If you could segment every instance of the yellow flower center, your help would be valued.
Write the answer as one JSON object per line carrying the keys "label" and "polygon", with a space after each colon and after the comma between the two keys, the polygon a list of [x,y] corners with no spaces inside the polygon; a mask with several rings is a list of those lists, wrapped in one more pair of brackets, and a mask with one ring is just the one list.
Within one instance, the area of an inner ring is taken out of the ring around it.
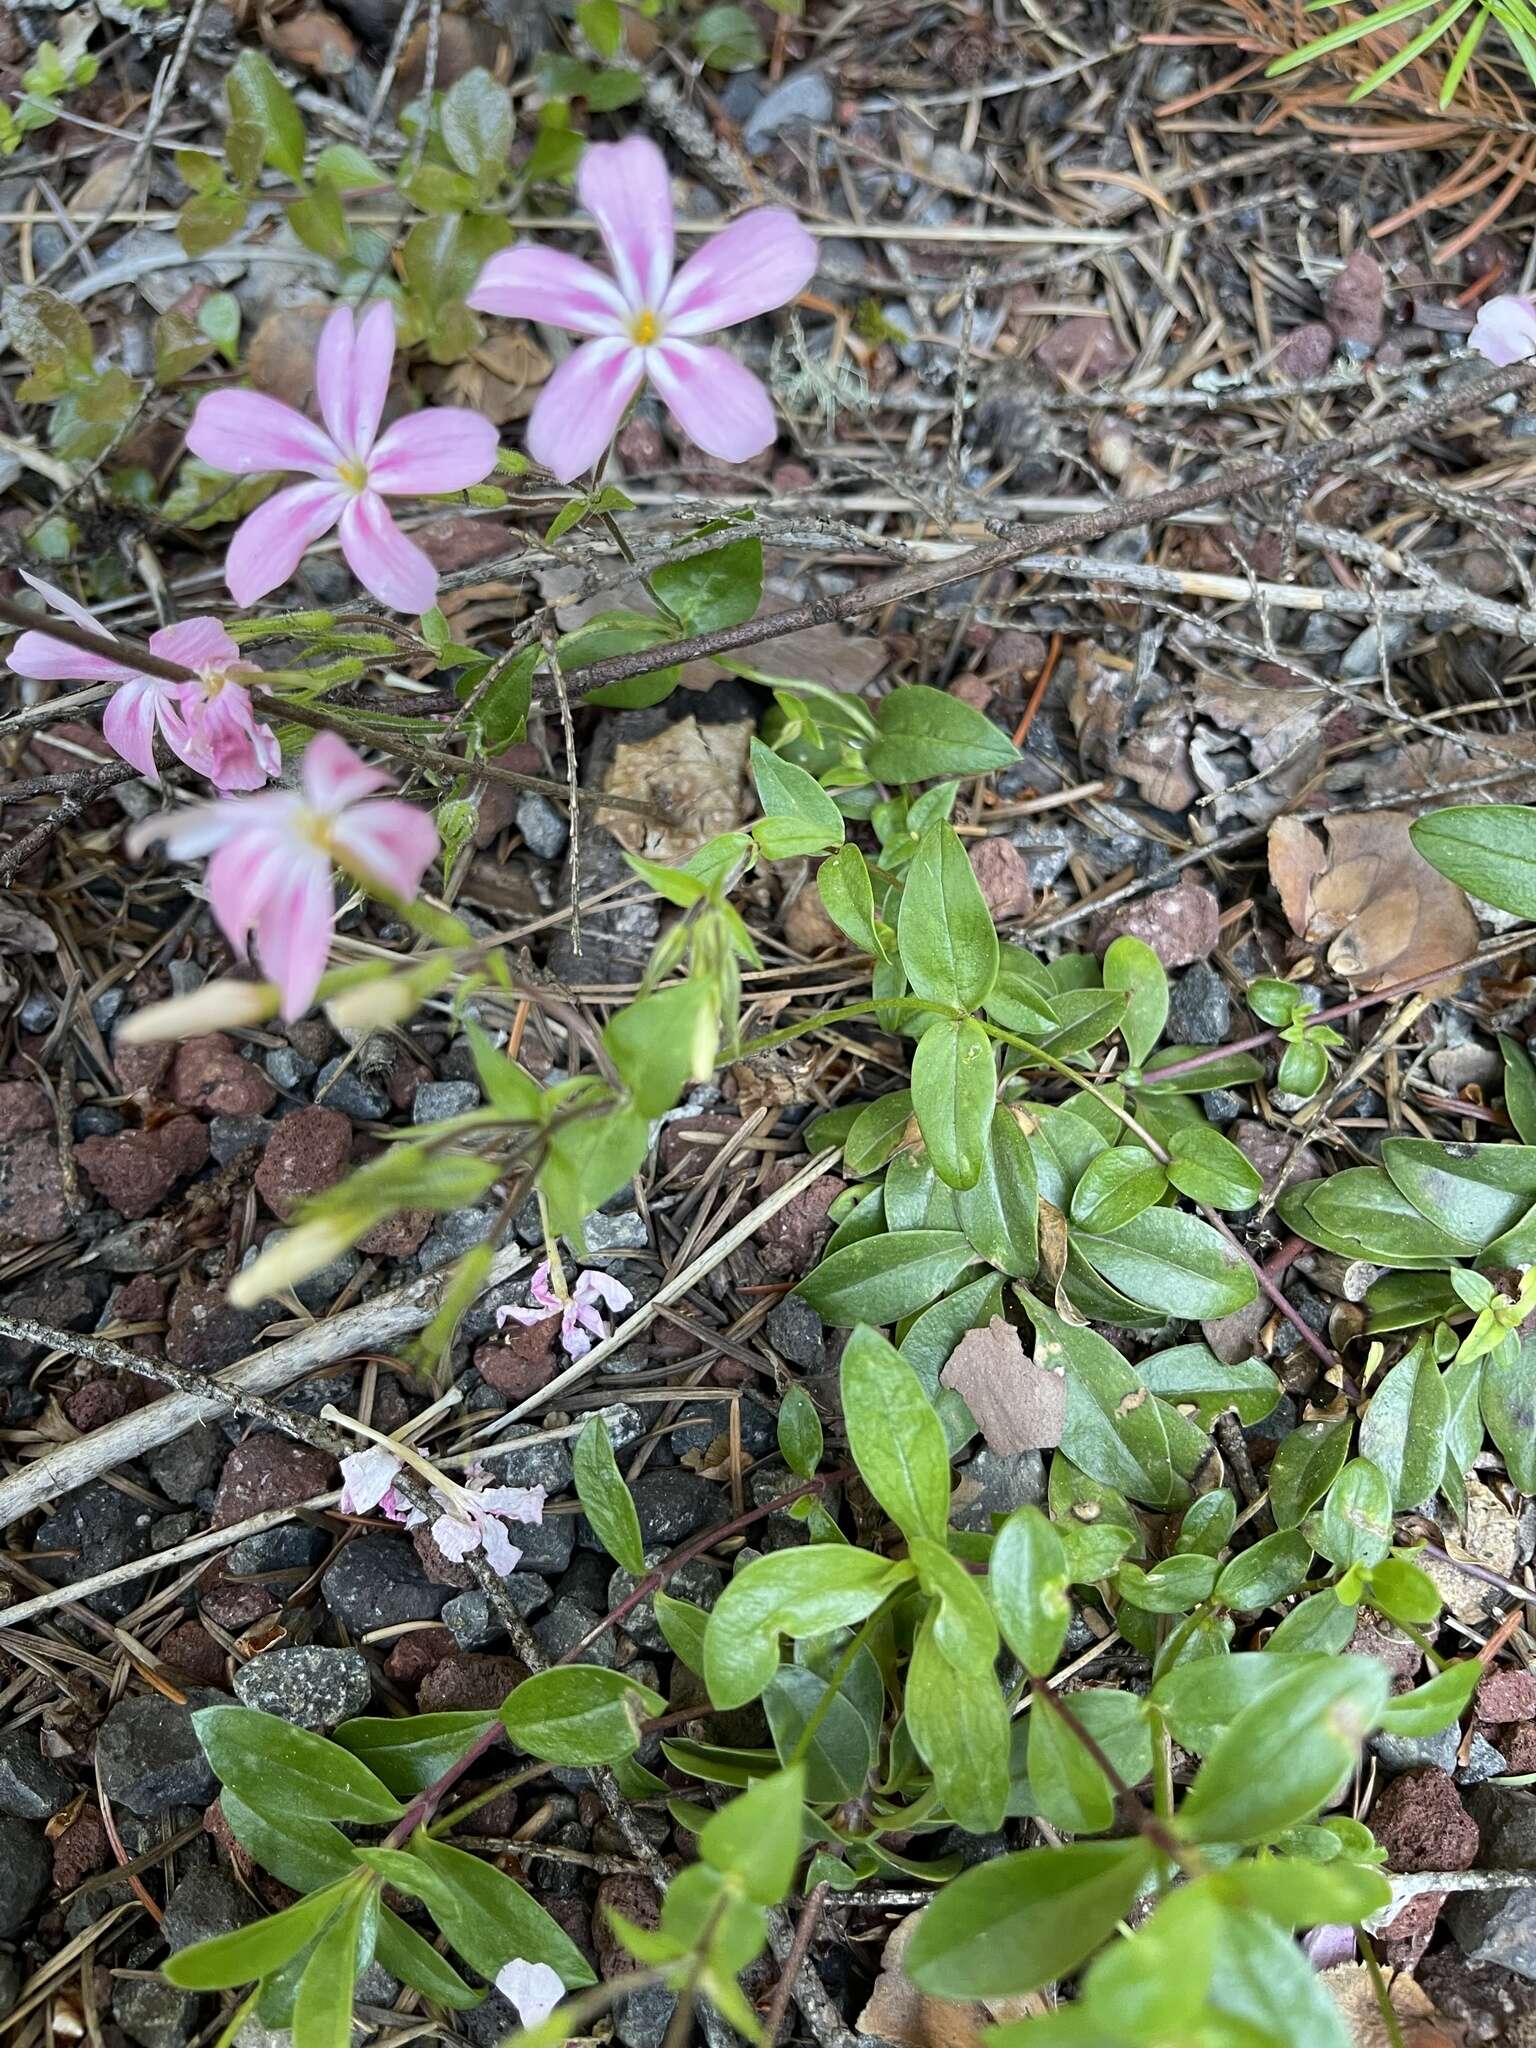
{"label": "yellow flower center", "polygon": [[648,309],[635,316],[630,329],[632,338],[636,345],[643,347],[648,346],[656,341],[660,332],[660,324],[655,314]]}
{"label": "yellow flower center", "polygon": [[364,463],[356,458],[351,458],[338,465],[338,477],[350,489],[357,492],[365,490],[368,484],[368,472]]}
{"label": "yellow flower center", "polygon": [[306,809],[298,816],[297,824],[298,834],[331,858],[333,851],[331,833],[332,820],[325,814]]}
{"label": "yellow flower center", "polygon": [[219,696],[230,679],[228,671],[217,667],[204,668],[200,673],[200,679],[206,702],[211,702]]}

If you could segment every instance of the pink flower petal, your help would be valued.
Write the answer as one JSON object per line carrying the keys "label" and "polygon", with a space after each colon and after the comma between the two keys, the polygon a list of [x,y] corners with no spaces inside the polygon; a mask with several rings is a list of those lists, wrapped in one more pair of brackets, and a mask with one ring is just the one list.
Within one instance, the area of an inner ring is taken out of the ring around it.
{"label": "pink flower petal", "polygon": [[75,625],[106,640],[110,640],[114,637],[107,628],[63,589],[21,568],[19,573],[30,587],[44,597],[46,603]]}
{"label": "pink flower petal", "polygon": [[449,1512],[444,1512],[432,1525],[432,1538],[445,1557],[457,1562],[481,1546],[481,1532],[479,1528]]}
{"label": "pink flower petal", "polygon": [[315,393],[332,442],[349,457],[365,458],[374,441],[387,396],[396,341],[393,311],[387,302],[380,300],[356,321],[350,307],[337,307],[325,324],[315,356]]}
{"label": "pink flower petal", "polygon": [[817,268],[817,245],[791,212],[782,208],[765,208],[746,213],[708,241],[678,269],[661,311],[666,335],[694,336],[734,325],[792,301],[807,284]]}
{"label": "pink flower petal", "polygon": [[341,1458],[340,1467],[344,1483],[339,1507],[344,1514],[363,1515],[381,1503],[391,1489],[395,1476],[401,1468],[401,1459],[386,1448],[378,1446]]}
{"label": "pink flower petal", "polygon": [[1470,347],[1492,364],[1503,367],[1522,361],[1536,354],[1536,300],[1522,295],[1502,295],[1491,300],[1480,309],[1470,337]]}
{"label": "pink flower petal", "polygon": [[485,417],[463,408],[442,407],[429,409],[393,423],[378,440],[368,464],[370,488],[387,495],[453,492],[481,481],[495,468],[499,436],[495,427]]}
{"label": "pink flower petal", "polygon": [[173,701],[179,687],[157,678],[137,677],[124,682],[107,705],[102,716],[102,734],[116,753],[150,781],[160,780],[154,759],[154,742],[162,704]]}
{"label": "pink flower petal", "polygon": [[336,733],[317,734],[309,743],[304,756],[301,773],[305,796],[314,810],[329,816],[393,783],[385,771],[362,760]]}
{"label": "pink flower petal", "polygon": [[200,615],[158,630],[149,637],[148,645],[153,653],[197,672],[209,669],[226,670],[240,663],[240,648],[217,619]]}
{"label": "pink flower petal", "polygon": [[193,698],[190,692],[182,707],[186,723],[185,743],[175,746],[181,758],[211,781],[223,793],[259,789],[281,771],[281,751],[273,731],[256,721],[249,694],[240,684],[227,683],[214,698]]}
{"label": "pink flower petal", "polygon": [[577,172],[577,188],[582,204],[595,219],[624,297],[632,310],[659,309],[672,273],[674,245],[673,210],[666,162],[659,148],[643,136],[633,135],[621,143],[588,145]]}
{"label": "pink flower petal", "polygon": [[187,433],[187,445],[193,454],[217,469],[233,475],[246,475],[269,471],[297,471],[319,477],[334,478],[340,456],[325,432],[294,408],[266,394],[245,390],[215,392],[201,399]]}
{"label": "pink flower petal", "polygon": [[163,841],[170,856],[180,859],[203,857],[256,829],[258,805],[261,828],[270,836],[282,831],[295,807],[295,800],[286,793],[272,793],[261,798],[200,804],[141,820],[130,829],[126,839],[127,852],[137,859],[151,843]]}
{"label": "pink flower petal", "polygon": [[238,959],[246,956],[251,931],[288,884],[296,862],[310,861],[329,883],[330,865],[318,848],[307,845],[290,830],[245,820],[239,815],[249,807],[243,803],[230,802],[213,808],[232,815],[235,828],[215,849],[205,874],[205,885],[214,916]]}
{"label": "pink flower petal", "polygon": [[503,1519],[536,1526],[542,1522],[546,1490],[542,1487],[524,1488],[487,1486],[480,1489],[478,1495],[487,1512]]}
{"label": "pink flower petal", "polygon": [[550,1965],[514,1958],[504,1965],[495,1978],[495,1987],[516,2010],[523,2027],[527,2029],[539,2026],[559,2004],[564,1995],[564,1985]]}
{"label": "pink flower petal", "polygon": [[562,1306],[561,1298],[554,1292],[550,1260],[546,1258],[536,1268],[529,1285],[530,1299],[541,1304],[550,1312],[559,1312]]}
{"label": "pink flower petal", "polygon": [[414,617],[432,608],[438,587],[437,571],[426,554],[399,529],[380,495],[367,489],[349,500],[339,522],[342,553],[361,584],[382,604]]}
{"label": "pink flower petal", "polygon": [[491,1515],[486,1515],[479,1522],[482,1547],[488,1563],[497,1575],[504,1578],[514,1572],[523,1554],[521,1548],[513,1543],[503,1523]]}
{"label": "pink flower petal", "polygon": [[574,256],[533,243],[525,243],[490,257],[466,301],[472,308],[505,318],[522,319],[589,336],[625,333],[629,309],[615,281]]}
{"label": "pink flower petal", "polygon": [[255,509],[236,530],[225,557],[226,584],[237,604],[248,605],[290,580],[307,548],[337,524],[349,499],[336,483],[310,483],[282,489]]}
{"label": "pink flower petal", "polygon": [[684,432],[704,451],[725,461],[742,462],[774,443],[778,424],[765,386],[724,349],[687,342],[665,342],[647,352],[647,370],[653,386]]}
{"label": "pink flower petal", "polygon": [[577,1298],[602,1300],[612,1311],[624,1310],[633,1303],[634,1297],[631,1291],[615,1277],[598,1269],[588,1269],[581,1274],[576,1290]]}
{"label": "pink flower petal", "polygon": [[[7,667],[15,674],[34,680],[123,681],[136,673],[109,654],[93,655],[53,639],[42,630],[30,630],[20,635],[8,652]],[[113,644],[104,640],[104,647]]]}
{"label": "pink flower petal", "polygon": [[308,1009],[327,965],[335,914],[334,888],[328,866],[301,856],[294,864],[281,890],[264,904],[256,924],[256,951],[263,971],[280,989],[283,1021],[294,1021]]}
{"label": "pink flower petal", "polygon": [[559,366],[541,390],[529,420],[525,438],[529,455],[562,482],[568,482],[600,461],[645,373],[645,353],[625,339],[605,338],[583,344]]}
{"label": "pink flower petal", "polygon": [[516,1322],[526,1328],[548,1320],[553,1316],[560,1313],[559,1305],[533,1308],[507,1304],[496,1309],[497,1328],[504,1328],[510,1322]]}
{"label": "pink flower petal", "polygon": [[430,816],[420,808],[395,798],[362,803],[346,811],[333,827],[332,840],[338,861],[356,880],[379,885],[408,902],[417,895],[423,876],[439,851],[440,839]]}

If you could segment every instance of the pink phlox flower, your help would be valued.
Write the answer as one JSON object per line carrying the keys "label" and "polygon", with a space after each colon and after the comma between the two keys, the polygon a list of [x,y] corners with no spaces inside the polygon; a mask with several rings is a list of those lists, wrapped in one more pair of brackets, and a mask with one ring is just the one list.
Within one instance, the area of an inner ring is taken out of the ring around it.
{"label": "pink phlox flower", "polygon": [[514,1571],[523,1551],[511,1542],[505,1524],[509,1521],[535,1526],[543,1520],[544,1488],[499,1487],[489,1484],[491,1475],[484,1466],[471,1466],[466,1475],[467,1484],[432,1526],[432,1538],[445,1556],[457,1562],[479,1547],[494,1571],[504,1577]]}
{"label": "pink phlox flower", "polygon": [[[346,1456],[339,1463],[344,1482],[339,1504],[340,1513],[363,1517],[376,1509],[392,1522],[411,1523],[414,1513],[395,1491],[393,1482],[401,1467],[401,1460],[387,1448],[378,1446]],[[416,1512],[414,1520],[420,1522],[425,1518]]]}
{"label": "pink phlox flower", "polygon": [[65,644],[41,629],[24,632],[6,657],[11,671],[28,679],[113,682],[119,685],[103,713],[102,732],[114,751],[149,780],[159,781],[153,749],[157,730],[172,753],[224,792],[257,790],[281,771],[281,753],[274,733],[256,720],[249,692],[236,678],[260,672],[242,658],[237,644],[214,617],[195,617],[155,631],[147,642],[152,653],[195,671],[199,680],[180,683],[142,673],[111,651],[117,644],[108,630],[64,591],[24,570],[20,573],[54,610],[102,641],[99,656]]}
{"label": "pink phlox flower", "polygon": [[465,408],[430,408],[402,418],[380,432],[395,348],[394,314],[388,303],[380,300],[357,321],[349,307],[338,307],[324,325],[315,358],[315,392],[324,426],[275,398],[249,390],[220,391],[201,399],[188,432],[186,445],[201,459],[233,476],[294,470],[314,480],[280,490],[244,519],[231,541],[225,564],[226,582],[237,603],[247,605],[289,581],[308,546],[338,526],[342,553],[359,582],[382,604],[414,616],[431,608],[438,588],[437,571],[426,554],[399,530],[384,500],[390,496],[455,492],[480,482],[495,466],[499,436],[491,421]]}
{"label": "pink phlox flower", "polygon": [[743,322],[794,300],[816,270],[816,244],[786,209],[753,209],[713,237],[674,274],[674,217],[665,158],[652,142],[636,135],[619,144],[588,145],[577,173],[578,196],[597,224],[614,272],[611,276],[570,255],[529,242],[491,256],[467,300],[471,307],[505,317],[527,319],[590,338],[561,364],[540,391],[525,433],[528,453],[566,483],[598,462],[642,382],[648,381],[684,432],[705,452],[727,461],[742,462],[772,444],[777,430],[771,399],[761,382],[722,348],[701,345],[695,337]]}
{"label": "pink phlox flower", "polygon": [[440,846],[437,831],[427,813],[399,799],[373,797],[391,778],[363,762],[338,736],[322,732],[311,742],[302,760],[301,787],[195,806],[145,821],[128,836],[134,854],[158,838],[177,859],[211,855],[205,877],[210,906],[236,957],[244,960],[252,933],[262,971],[281,991],[281,1014],[290,1021],[308,1009],[326,967],[335,912],[333,862],[364,885],[412,900]]}
{"label": "pink phlox flower", "polygon": [[609,1334],[601,1307],[617,1313],[630,1306],[635,1298],[629,1289],[609,1274],[591,1268],[580,1273],[565,1300],[560,1299],[552,1286],[549,1260],[539,1265],[529,1285],[534,1307],[504,1306],[496,1310],[499,1328],[513,1321],[525,1326],[535,1325],[559,1314],[561,1321],[560,1337],[563,1348],[572,1359],[580,1359]]}
{"label": "pink phlox flower", "polygon": [[1508,366],[1536,355],[1536,299],[1521,295],[1501,295],[1490,300],[1479,311],[1470,338],[1470,347],[1495,366]]}
{"label": "pink phlox flower", "polygon": [[549,1965],[513,1958],[495,1976],[495,1987],[516,2010],[524,2028],[532,2028],[542,2023],[565,1996],[565,1988],[558,1974]]}

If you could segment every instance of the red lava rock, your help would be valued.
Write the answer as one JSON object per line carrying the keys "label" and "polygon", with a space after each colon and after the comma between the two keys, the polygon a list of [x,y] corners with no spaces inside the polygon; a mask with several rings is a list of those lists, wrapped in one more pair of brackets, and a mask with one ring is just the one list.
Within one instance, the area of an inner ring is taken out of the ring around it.
{"label": "red lava rock", "polygon": [[171,1069],[176,1048],[166,1042],[143,1045],[119,1045],[113,1049],[113,1064],[123,1091],[132,1094],[152,1097],[158,1095]]}
{"label": "red lava rock", "polygon": [[1392,1673],[1395,1691],[1409,1689],[1422,1663],[1422,1653],[1417,1645],[1366,1609],[1359,1608],[1354,1634],[1346,1648],[1346,1654],[1373,1656],[1386,1665]]}
{"label": "red lava rock", "polygon": [[467,1564],[450,1559],[441,1550],[433,1537],[430,1525],[422,1524],[410,1529],[408,1533],[426,1578],[431,1584],[452,1587],[459,1590],[468,1590],[477,1583]]}
{"label": "red lava rock", "polygon": [[348,1171],[352,1141],[352,1128],[349,1118],[335,1109],[316,1104],[283,1119],[272,1134],[255,1177],[256,1189],[279,1220],[287,1220],[302,1198],[335,1185]]}
{"label": "red lava rock", "polygon": [[678,1119],[664,1127],[659,1146],[658,1163],[663,1176],[682,1168],[685,1178],[697,1178],[707,1170],[722,1144],[739,1129],[740,1120],[734,1116],[707,1113]]}
{"label": "red lava rock", "polygon": [[201,1598],[201,1610],[213,1622],[231,1636],[237,1637],[247,1628],[277,1611],[279,1602],[266,1587],[253,1583],[222,1582],[210,1588]]}
{"label": "red lava rock", "polygon": [[1333,281],[1326,298],[1325,317],[1332,334],[1355,360],[1362,360],[1375,352],[1383,339],[1385,312],[1385,272],[1379,262],[1363,244],[1357,246]]}
{"label": "red lava rock", "polygon": [[1424,1766],[1407,1771],[1389,1782],[1376,1800],[1368,1817],[1376,1840],[1386,1852],[1387,1868],[1397,1872],[1469,1869],[1478,1857],[1480,1839],[1477,1824],[1463,1805],[1452,1777],[1436,1766]]}
{"label": "red lava rock", "polygon": [[[761,1226],[754,1240],[765,1271],[773,1277],[799,1277],[808,1272],[815,1263],[832,1228],[826,1212],[846,1185],[836,1174],[820,1176]],[[797,1170],[791,1162],[783,1162],[790,1171]]]}
{"label": "red lava rock", "polygon": [[230,1304],[221,1285],[205,1285],[189,1278],[181,1282],[171,1306],[164,1355],[173,1364],[208,1370],[232,1363],[250,1353],[269,1318],[261,1309],[239,1309]]}
{"label": "red lava rock", "polygon": [[259,1066],[241,1056],[233,1041],[221,1032],[184,1042],[176,1051],[170,1073],[170,1097],[181,1108],[201,1111],[210,1116],[264,1115],[276,1101],[276,1088]]}
{"label": "red lava rock", "polygon": [[127,1220],[136,1221],[152,1213],[170,1193],[177,1180],[198,1170],[208,1157],[207,1127],[194,1117],[182,1115],[154,1128],[128,1131],[109,1137],[92,1137],[75,1146],[76,1163],[98,1193]]}
{"label": "red lava rock", "polygon": [[337,1465],[330,1454],[316,1447],[271,1435],[256,1435],[233,1447],[222,1470],[212,1513],[211,1527],[222,1528],[269,1509],[296,1505],[336,1484]]}
{"label": "red lava rock", "polygon": [[62,1895],[72,1891],[89,1877],[108,1867],[113,1859],[110,1841],[102,1818],[96,1807],[87,1804],[53,1840],[53,1883],[56,1894]]}
{"label": "red lava rock", "polygon": [[1308,322],[1292,330],[1282,338],[1271,366],[1278,380],[1301,381],[1321,376],[1329,367],[1334,355],[1334,334],[1325,321]]}
{"label": "red lava rock", "polygon": [[1024,857],[1009,839],[994,835],[970,842],[967,849],[969,861],[994,921],[1025,916],[1035,909],[1035,896]]}
{"label": "red lava rock", "polygon": [[1124,369],[1132,358],[1107,318],[1095,315],[1072,317],[1056,325],[1036,351],[1036,361],[1057,376],[1064,385],[1085,385],[1097,383]]}
{"label": "red lava rock", "polygon": [[0,1145],[0,1235],[29,1244],[44,1244],[64,1234],[71,1221],[56,1137],[38,1132]]}
{"label": "red lava rock", "polygon": [[431,1069],[405,1052],[403,1048],[398,1048],[384,1079],[385,1090],[393,1107],[398,1110],[410,1109],[420,1086],[433,1078]]}
{"label": "red lava rock", "polygon": [[651,474],[661,469],[667,461],[665,443],[658,424],[642,415],[637,415],[626,424],[617,437],[614,448],[626,474]]}
{"label": "red lava rock", "polygon": [[609,1919],[610,1911],[648,1931],[655,1931],[660,1925],[661,1901],[656,1888],[645,1878],[630,1873],[605,1877],[599,1884],[591,1920],[591,1930],[601,1976],[605,1981],[630,1974],[642,1967],[623,1946]]}
{"label": "red lava rock", "polygon": [[1393,1920],[1379,1930],[1379,1958],[1392,1970],[1413,1970],[1422,1956],[1434,1931],[1447,1894],[1439,1890],[1419,1894],[1409,1900]]}
{"label": "red lava rock", "polygon": [[54,1113],[46,1090],[37,1083],[20,1081],[0,1084],[0,1142],[7,1142],[29,1134],[54,1131],[55,1126]]}
{"label": "red lava rock", "polygon": [[413,529],[413,536],[439,571],[445,574],[475,566],[499,555],[520,552],[525,543],[505,523],[492,519],[480,520],[450,513],[435,518]]}
{"label": "red lava rock", "polygon": [[433,1668],[458,1650],[455,1640],[447,1629],[435,1625],[409,1631],[395,1642],[384,1664],[385,1675],[393,1682],[413,1691]]}
{"label": "red lava rock", "polygon": [[1186,881],[1096,917],[1092,927],[1092,945],[1101,956],[1115,937],[1127,934],[1140,938],[1149,945],[1166,968],[1184,967],[1209,956],[1219,938],[1219,906],[1214,892],[1199,883]]}
{"label": "red lava rock", "polygon": [[986,672],[994,677],[1002,673],[1014,682],[1037,675],[1047,659],[1047,643],[1040,634],[1008,627],[995,635],[987,649]]}
{"label": "red lava rock", "polygon": [[158,1654],[179,1674],[198,1687],[219,1688],[227,1686],[226,1652],[197,1621],[189,1620],[181,1623],[164,1637],[158,1646]]}
{"label": "red lava rock", "polygon": [[559,1319],[551,1316],[547,1321],[529,1326],[509,1324],[500,1341],[483,1343],[474,1352],[473,1363],[484,1383],[513,1402],[524,1400],[545,1387],[559,1369],[555,1348]]}
{"label": "red lava rock", "polygon": [[93,1379],[74,1391],[64,1402],[64,1410],[71,1424],[82,1433],[88,1433],[122,1417],[132,1405],[125,1388],[112,1379]]}
{"label": "red lava rock", "polygon": [[1513,1669],[1489,1671],[1479,1683],[1475,1698],[1476,1711],[1483,1721],[1494,1723],[1514,1723],[1536,1720],[1536,1673]]}
{"label": "red lava rock", "polygon": [[[111,1304],[112,1319],[123,1326],[164,1321],[168,1284],[147,1272],[134,1275],[119,1289]],[[128,1340],[131,1348],[150,1355],[158,1349],[157,1339],[149,1334],[141,1334]]]}
{"label": "red lava rock", "polygon": [[[512,1836],[519,1825],[519,1802],[516,1790],[507,1788],[457,1825],[459,1832],[483,1836]],[[467,1799],[488,1788],[490,1781],[467,1780],[455,1792],[455,1799]]]}
{"label": "red lava rock", "polygon": [[374,1226],[357,1241],[357,1249],[366,1256],[403,1258],[409,1256],[419,1248],[431,1229],[433,1217],[431,1212],[422,1210],[405,1210]]}
{"label": "red lava rock", "polygon": [[1536,1773],[1536,1722],[1522,1722],[1509,1725],[1500,1730],[1497,1745],[1507,1759],[1511,1773],[1517,1775]]}
{"label": "red lava rock", "polygon": [[946,693],[985,714],[995,695],[994,687],[982,676],[972,672],[957,677],[948,686]]}
{"label": "red lava rock", "polygon": [[782,495],[807,491],[814,487],[815,479],[812,473],[805,465],[791,461],[779,464],[773,471],[771,482],[774,495]]}
{"label": "red lava rock", "polygon": [[528,1667],[512,1655],[497,1656],[458,1652],[440,1661],[424,1679],[417,1694],[420,1712],[496,1710],[516,1685],[528,1678]]}
{"label": "red lava rock", "polygon": [[1255,1121],[1239,1120],[1229,1126],[1226,1134],[1258,1172],[1267,1193],[1272,1195],[1295,1183],[1320,1177],[1323,1169],[1319,1155],[1309,1146],[1304,1145],[1291,1157],[1291,1141],[1285,1132]]}

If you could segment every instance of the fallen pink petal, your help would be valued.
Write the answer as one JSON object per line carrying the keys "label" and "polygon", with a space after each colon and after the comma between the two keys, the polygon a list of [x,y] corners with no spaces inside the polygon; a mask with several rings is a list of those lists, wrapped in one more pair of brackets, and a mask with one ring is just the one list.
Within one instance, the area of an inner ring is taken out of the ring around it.
{"label": "fallen pink petal", "polygon": [[634,1298],[630,1290],[610,1275],[591,1268],[580,1273],[563,1301],[553,1289],[550,1264],[546,1259],[536,1270],[529,1287],[535,1306],[504,1305],[496,1311],[499,1328],[512,1321],[530,1327],[559,1315],[561,1322],[560,1340],[570,1358],[580,1359],[609,1334],[601,1308],[617,1312],[630,1306]]}
{"label": "fallen pink petal", "polygon": [[1470,338],[1470,347],[1492,364],[1503,368],[1536,356],[1536,299],[1521,295],[1502,295],[1487,302],[1479,311]]}
{"label": "fallen pink petal", "polygon": [[515,2009],[523,2026],[528,2029],[537,2026],[553,2012],[565,1996],[565,1987],[557,1973],[548,1965],[514,1958],[502,1967],[494,1979],[496,1989]]}

